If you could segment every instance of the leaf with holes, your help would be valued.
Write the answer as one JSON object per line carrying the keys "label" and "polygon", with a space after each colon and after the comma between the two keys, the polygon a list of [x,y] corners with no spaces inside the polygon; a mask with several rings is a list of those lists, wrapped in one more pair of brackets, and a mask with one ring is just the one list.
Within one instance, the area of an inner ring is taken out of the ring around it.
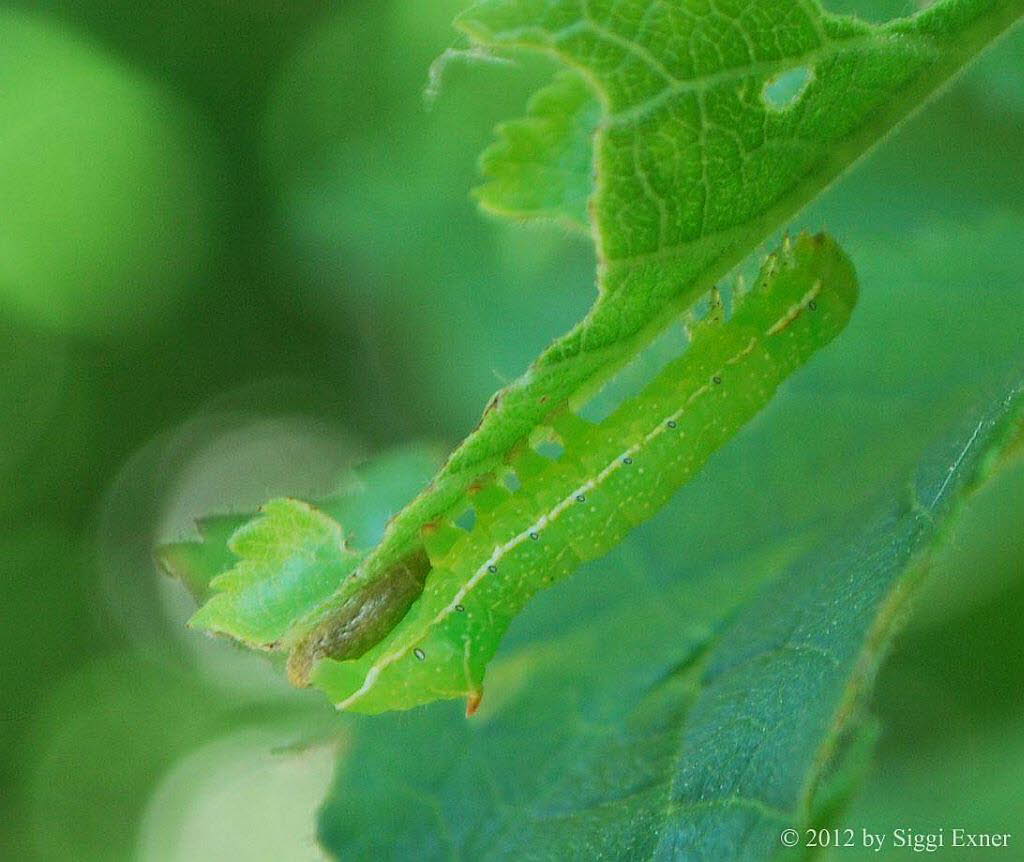
{"label": "leaf with holes", "polygon": [[[912,483],[903,475],[865,509],[858,525],[833,523],[808,552],[782,564],[761,553],[723,566],[687,568],[686,554],[675,554],[678,570],[658,595],[646,591],[644,571],[630,571],[616,558],[600,573],[605,583],[627,580],[615,601],[587,621],[567,621],[556,639],[519,644],[496,661],[492,670],[511,691],[482,708],[479,724],[454,723],[448,709],[354,724],[354,742],[340,765],[334,789],[320,816],[321,843],[339,859],[610,859],[763,860],[777,858],[782,830],[827,826],[869,762],[876,729],[864,703],[876,671],[922,580],[974,495],[1021,463],[1024,425],[1024,390],[1019,386],[993,405],[970,413],[928,450]],[[669,523],[686,518],[682,507]]]}
{"label": "leaf with holes", "polygon": [[470,490],[475,523],[467,532],[448,521],[431,523],[424,531],[424,545],[431,572],[422,595],[398,625],[375,648],[342,661],[331,656],[341,646],[335,618],[305,637],[290,658],[294,678],[310,678],[342,708],[373,712],[405,708],[441,698],[467,697],[471,714],[482,698],[484,671],[510,621],[533,594],[614,547],[631,528],[647,519],[771,398],[779,384],[845,327],[856,300],[856,282],[851,266],[839,249],[824,236],[802,237],[768,260],[751,292],[738,298],[730,318],[724,321],[717,299],[706,318],[693,328],[690,349],[665,367],[640,393],[625,400],[609,417],[592,424],[567,411],[550,416],[548,428],[559,438],[561,455],[551,460],[524,446],[507,461],[506,482],[488,482]]}
{"label": "leaf with holes", "polygon": [[[181,580],[203,604],[189,624],[264,650],[285,650],[304,633],[303,618],[320,607],[379,539],[389,518],[438,466],[437,452],[418,445],[384,454],[345,475],[336,493],[313,506],[297,500],[279,499],[268,502],[259,513],[210,516],[199,522],[200,539],[167,544],[158,548],[158,561],[166,573]],[[400,616],[419,592],[425,570],[412,566],[393,570],[390,576],[376,581],[376,591],[350,619],[347,631],[350,638],[366,637],[395,619],[384,612],[366,613],[385,599],[391,614]]]}
{"label": "leaf with holes", "polygon": [[[717,349],[740,344],[725,335],[694,340],[681,379],[731,359],[758,372],[719,391],[730,395],[696,400],[690,428],[708,437],[656,455],[657,472],[616,468],[607,474],[610,486],[635,476],[622,509],[608,501],[583,504],[556,509],[572,490],[604,476],[614,457],[654,432],[653,417],[667,421],[700,386],[674,389],[661,378],[617,415],[613,446],[602,447],[598,430],[577,424],[575,412],[647,343],[745,258],[766,238],[1024,12],[1024,0],[944,0],[909,18],[877,26],[826,13],[812,0],[722,0],[714,4],[669,0],[481,0],[457,20],[478,53],[540,52],[562,63],[573,77],[560,77],[532,103],[527,119],[506,125],[482,163],[487,181],[478,196],[493,211],[581,224],[584,211],[598,253],[597,302],[579,325],[544,352],[524,376],[494,396],[477,429],[459,446],[428,487],[393,520],[380,543],[292,628],[291,674],[300,685],[314,680],[342,705],[373,711],[468,693],[474,703],[485,663],[509,617],[539,585],[531,577],[557,578],[579,561],[602,553],[638,515],[644,500],[652,510],[700,461],[767,398],[801,353],[771,367],[770,328],[786,320],[790,308],[756,296],[736,313],[761,320],[750,361]],[[487,577],[512,549],[505,547],[539,518],[555,511],[565,559],[550,555],[521,583]],[[423,566],[430,561],[423,595],[405,615],[390,604],[390,584]],[[576,449],[553,467],[536,460],[530,448],[552,433]],[[494,610],[460,600],[470,584],[508,584]],[[465,538],[454,527],[472,496],[480,521]],[[799,310],[817,280],[813,268],[802,271],[803,293],[791,302]],[[824,344],[835,332],[812,331],[798,336],[801,347]],[[530,494],[502,485],[511,468]],[[800,313],[786,332],[801,333],[811,316]],[[837,273],[838,253],[824,270]],[[650,438],[655,450],[670,437]]]}

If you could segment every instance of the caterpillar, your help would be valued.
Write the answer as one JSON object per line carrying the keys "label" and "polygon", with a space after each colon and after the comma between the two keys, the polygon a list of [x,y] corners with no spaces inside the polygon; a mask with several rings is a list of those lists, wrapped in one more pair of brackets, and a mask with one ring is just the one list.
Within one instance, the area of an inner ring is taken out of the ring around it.
{"label": "caterpillar", "polygon": [[[312,683],[327,693],[339,708],[369,713],[408,708],[435,700],[465,697],[471,715],[482,699],[484,672],[511,620],[534,594],[611,549],[629,530],[649,518],[770,400],[780,383],[844,329],[857,299],[854,269],[840,248],[825,235],[802,236],[768,257],[750,292],[735,297],[728,320],[716,292],[707,316],[692,327],[689,349],[662,369],[638,394],[626,399],[606,418],[594,423],[563,407],[548,416],[537,436],[557,439],[562,449],[556,458],[546,457],[527,441],[520,441],[504,460],[504,470],[477,478],[455,506],[421,526],[418,545],[383,586],[370,581],[359,589],[374,602],[347,601],[346,610],[316,621],[293,646],[288,672],[297,684]],[[456,523],[466,506],[472,506],[475,522],[466,530]]]}

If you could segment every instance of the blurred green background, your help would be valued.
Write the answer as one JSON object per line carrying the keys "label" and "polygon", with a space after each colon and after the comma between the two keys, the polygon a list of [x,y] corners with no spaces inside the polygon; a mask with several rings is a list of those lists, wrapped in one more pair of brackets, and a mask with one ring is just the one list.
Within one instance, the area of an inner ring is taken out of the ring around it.
{"label": "blurred green background", "polygon": [[[456,41],[449,22],[463,2],[210,0],[204,4],[113,0],[27,0],[0,5],[0,566],[3,572],[0,859],[316,859],[314,814],[346,745],[345,723],[315,694],[293,692],[259,660],[185,630],[190,600],[151,563],[152,544],[188,534],[194,516],[255,505],[274,494],[323,494],[359,459],[415,440],[450,447],[471,428],[490,394],[582,315],[594,295],[591,248],[559,231],[502,224],[478,215],[467,193],[494,122],[517,114],[550,67],[451,62],[431,107],[422,97],[429,62]],[[1024,35],[1008,38],[801,216],[799,225],[830,230],[850,253],[862,277],[863,301],[850,328],[703,476],[707,506],[665,513],[644,536],[689,536],[698,561],[738,555],[844,519],[914,462],[933,432],[1024,366]],[[1011,475],[976,502],[882,676],[875,701],[884,726],[877,765],[848,819],[855,826],[900,823],[923,830],[960,820],[997,831],[1024,823],[1024,475]],[[572,612],[574,592],[553,592],[528,611],[523,633]],[[831,8],[879,17],[909,11],[905,2],[833,2]]]}

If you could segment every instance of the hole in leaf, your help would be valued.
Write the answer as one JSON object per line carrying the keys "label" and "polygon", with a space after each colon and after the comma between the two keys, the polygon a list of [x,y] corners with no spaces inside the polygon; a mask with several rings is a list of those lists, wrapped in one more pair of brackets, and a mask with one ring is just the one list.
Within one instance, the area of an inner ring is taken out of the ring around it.
{"label": "hole in leaf", "polygon": [[472,530],[476,522],[476,515],[474,507],[470,507],[455,519],[456,526],[468,532]]}
{"label": "hole in leaf", "polygon": [[580,417],[590,422],[597,423],[607,418],[628,399],[637,395],[662,371],[667,364],[680,356],[686,348],[688,342],[683,326],[672,325],[659,335],[636,356],[630,363],[618,372],[596,393],[587,400],[577,411]]}
{"label": "hole in leaf", "polygon": [[564,454],[565,448],[561,442],[551,439],[545,439],[538,442],[534,447],[536,452],[542,456],[554,460],[556,460]]}
{"label": "hole in leaf", "polygon": [[505,473],[502,480],[507,490],[514,494],[522,488],[522,483],[515,471],[511,470]]}
{"label": "hole in leaf", "polygon": [[775,111],[781,111],[791,108],[799,101],[811,80],[813,74],[809,66],[799,66],[782,73],[766,81],[762,93],[763,101],[768,108]]}

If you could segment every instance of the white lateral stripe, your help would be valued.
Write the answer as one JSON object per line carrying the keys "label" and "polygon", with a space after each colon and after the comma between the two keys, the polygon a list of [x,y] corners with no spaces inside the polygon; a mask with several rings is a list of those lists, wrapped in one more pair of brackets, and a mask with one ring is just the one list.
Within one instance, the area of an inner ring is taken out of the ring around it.
{"label": "white lateral stripe", "polygon": [[[457,605],[463,604],[465,598],[508,553],[530,538],[531,533],[539,533],[572,506],[578,496],[584,495],[598,487],[617,470],[626,465],[625,459],[630,458],[670,428],[668,422],[677,422],[694,401],[710,390],[709,385],[705,383],[693,392],[682,407],[660,420],[641,440],[614,458],[592,479],[587,481],[557,503],[534,523],[494,550],[488,558],[459,590],[447,606],[440,611],[430,623],[431,628],[454,612]],[[335,706],[340,710],[345,709],[364,696],[376,683],[383,670],[406,655],[410,648],[406,645],[382,657],[368,670],[363,683],[357,690]],[[818,280],[806,294],[766,331],[766,335],[774,335],[789,325],[820,292],[822,283]],[[725,362],[732,366],[753,351],[757,341],[753,336],[745,348]],[[465,665],[469,656],[464,656]]]}

